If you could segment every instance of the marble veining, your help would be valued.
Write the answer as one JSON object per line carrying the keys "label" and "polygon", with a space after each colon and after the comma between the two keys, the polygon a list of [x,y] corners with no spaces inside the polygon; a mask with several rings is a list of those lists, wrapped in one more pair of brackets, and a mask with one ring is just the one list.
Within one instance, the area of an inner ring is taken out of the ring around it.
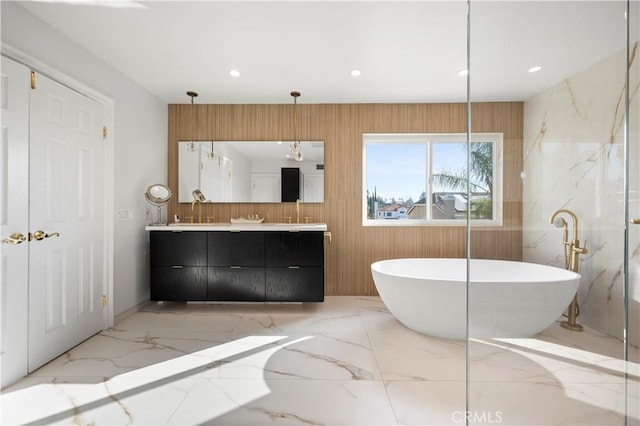
{"label": "marble veining", "polygon": [[[629,363],[622,360],[622,343],[587,327],[583,333],[571,333],[556,324],[531,338],[474,340],[467,342],[432,338],[413,332],[396,321],[378,297],[327,297],[323,305],[249,305],[179,304],[152,305],[86,341],[2,392],[0,399],[0,424],[152,425],[163,424],[276,425],[460,425],[459,413],[465,410],[467,351],[469,355],[469,406],[476,412],[499,417],[503,425],[537,424],[623,425],[625,401],[631,425],[640,422],[640,356],[635,348],[630,351]],[[224,323],[215,330],[207,329],[217,320]]]}
{"label": "marble veining", "polygon": [[[625,256],[625,224],[623,191],[625,178],[623,136],[626,50],[621,51],[525,101],[524,107],[523,210],[523,261],[564,267],[562,231],[549,224],[549,218],[556,209],[566,208],[575,212],[579,220],[579,238],[590,252],[580,257],[581,284],[577,294],[580,311],[578,322],[619,338],[623,337],[622,318],[624,314],[624,276],[622,263]],[[629,276],[630,295],[629,318],[638,318],[640,309],[639,263],[634,258],[640,245],[640,227],[632,226],[629,230],[628,246],[631,253]],[[638,45],[634,43],[630,57],[631,117],[638,117],[640,76],[637,55]],[[640,176],[637,165],[632,163],[629,180],[631,217],[640,217]],[[632,138],[629,156],[635,163],[640,157],[640,148],[637,143],[638,124],[631,120],[630,134]],[[638,346],[640,342],[640,326],[637,321],[629,321],[630,329],[627,335],[631,344]]]}
{"label": "marble veining", "polygon": [[297,415],[290,413],[276,412],[269,410],[265,408],[260,408],[256,407],[251,409],[251,411],[256,411],[266,415],[270,418],[272,422],[276,422],[283,419],[290,419],[295,421],[295,423],[300,424],[316,425],[316,423],[310,420],[304,419]]}

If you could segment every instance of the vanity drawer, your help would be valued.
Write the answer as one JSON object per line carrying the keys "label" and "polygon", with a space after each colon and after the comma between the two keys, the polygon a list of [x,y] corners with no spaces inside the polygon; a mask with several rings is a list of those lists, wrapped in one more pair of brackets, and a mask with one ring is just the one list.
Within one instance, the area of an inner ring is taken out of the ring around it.
{"label": "vanity drawer", "polygon": [[150,301],[203,301],[207,300],[207,267],[157,267],[152,267],[150,273],[151,277],[150,296]]}
{"label": "vanity drawer", "polygon": [[320,267],[291,268],[287,267],[273,267],[266,270],[266,301],[293,302],[320,302],[324,301],[324,269]]}
{"label": "vanity drawer", "polygon": [[183,232],[158,231],[150,233],[150,262],[152,267],[157,266],[207,266],[207,247],[206,232]]}
{"label": "vanity drawer", "polygon": [[264,232],[209,232],[207,237],[208,255],[208,266],[235,266],[264,267],[265,263],[265,239]]}
{"label": "vanity drawer", "polygon": [[323,232],[309,231],[300,231],[298,232],[272,232],[266,233],[265,239],[266,253],[266,266],[282,266],[280,267],[297,266],[303,267],[310,266],[324,266],[324,236]]}
{"label": "vanity drawer", "polygon": [[208,267],[208,285],[207,296],[209,300],[224,301],[250,301],[261,302],[265,300],[265,271],[263,267]]}

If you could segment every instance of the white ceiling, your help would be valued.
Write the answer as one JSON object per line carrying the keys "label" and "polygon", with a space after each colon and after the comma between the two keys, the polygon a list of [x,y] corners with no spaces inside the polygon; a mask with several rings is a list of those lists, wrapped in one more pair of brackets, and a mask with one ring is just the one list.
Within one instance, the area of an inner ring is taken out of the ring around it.
{"label": "white ceiling", "polygon": [[[155,1],[151,2],[70,0],[65,2],[47,1],[22,2],[23,7],[168,103],[188,103],[187,90],[198,91],[197,103],[291,103],[291,90],[301,91],[300,103],[445,102],[466,101],[466,79],[457,74],[467,63],[467,42],[466,1],[282,1]],[[567,2],[537,1],[471,1],[471,98],[478,101],[523,100],[553,85],[625,47],[624,1],[577,1]],[[362,75],[356,79],[349,74],[353,68],[362,69]],[[238,69],[242,75],[235,79],[228,74],[231,69]],[[537,73],[526,72],[534,64],[544,67]]]}

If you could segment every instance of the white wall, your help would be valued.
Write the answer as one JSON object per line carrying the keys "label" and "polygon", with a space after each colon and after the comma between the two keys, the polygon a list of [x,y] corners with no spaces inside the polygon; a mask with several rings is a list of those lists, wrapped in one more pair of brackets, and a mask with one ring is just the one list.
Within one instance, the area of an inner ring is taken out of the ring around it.
{"label": "white wall", "polygon": [[2,20],[1,27],[2,43],[18,50],[53,68],[58,70],[113,99],[115,103],[114,129],[110,129],[114,144],[114,209],[133,209],[133,221],[116,221],[114,226],[114,311],[116,315],[148,299],[148,236],[144,228],[146,223],[145,210],[148,206],[143,194],[149,184],[167,182],[167,105],[108,65],[56,31],[14,3],[4,1],[0,2]]}
{"label": "white wall", "polygon": [[[582,311],[577,322],[621,339],[624,328],[623,273],[625,220],[624,212],[624,125],[625,50],[616,54],[526,101],[524,105],[524,171],[526,175],[523,184],[523,260],[564,267],[562,231],[549,223],[549,218],[555,210],[562,208],[570,209],[577,215],[579,222],[579,238],[582,245],[586,241],[588,253],[580,256],[580,272],[582,276],[577,298]],[[638,55],[633,55],[630,86],[633,90],[631,117],[631,142],[630,217],[640,217],[640,206],[638,189],[640,148],[638,141]],[[629,228],[629,285],[630,289],[629,316],[629,342],[639,345],[640,290],[638,268],[640,257],[640,225]],[[570,224],[570,240],[572,231],[570,217],[564,216]]]}

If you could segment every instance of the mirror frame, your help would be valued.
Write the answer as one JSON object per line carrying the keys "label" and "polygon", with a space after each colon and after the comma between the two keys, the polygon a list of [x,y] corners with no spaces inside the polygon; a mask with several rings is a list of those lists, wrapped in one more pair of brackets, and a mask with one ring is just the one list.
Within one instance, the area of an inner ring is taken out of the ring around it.
{"label": "mirror frame", "polygon": [[[145,193],[146,198],[150,203],[154,205],[161,206],[167,204],[172,197],[172,192],[168,186],[161,184],[151,184],[147,189]],[[164,189],[168,194],[164,197],[157,197],[152,194],[153,188],[160,188]]]}

